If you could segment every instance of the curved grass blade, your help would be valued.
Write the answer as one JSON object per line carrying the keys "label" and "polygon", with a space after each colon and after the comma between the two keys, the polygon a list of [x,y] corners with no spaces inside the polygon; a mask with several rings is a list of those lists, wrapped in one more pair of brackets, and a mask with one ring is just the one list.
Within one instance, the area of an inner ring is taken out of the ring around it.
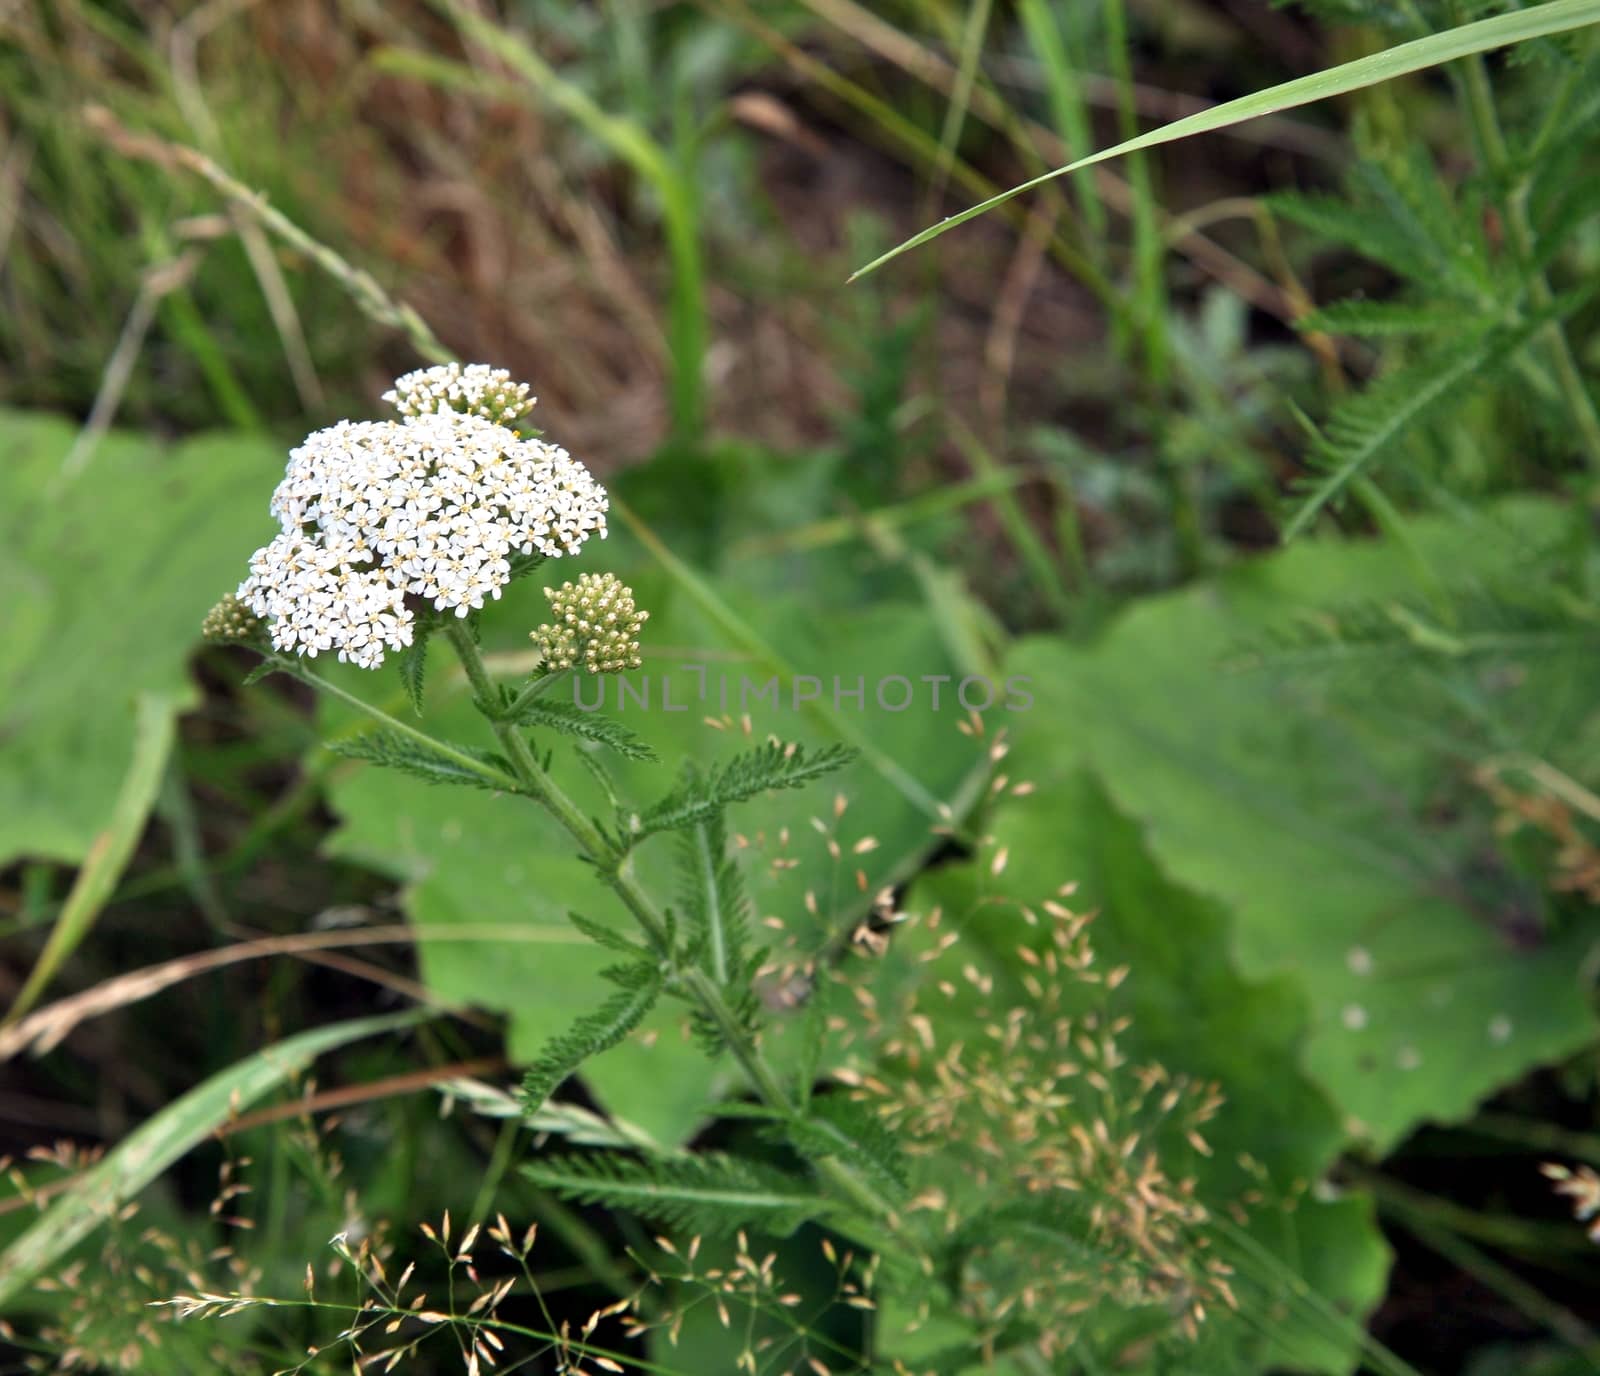
{"label": "curved grass blade", "polygon": [[0,1308],[4,1307],[47,1268],[86,1237],[111,1214],[238,1111],[289,1079],[320,1054],[352,1041],[407,1026],[433,1015],[427,1010],[409,1010],[400,1014],[351,1020],[302,1033],[275,1044],[223,1070],[155,1114],[120,1142],[103,1160],[76,1180],[35,1223],[0,1254]]}
{"label": "curved grass blade", "polygon": [[165,766],[175,738],[178,704],[166,695],[143,693],[137,703],[133,755],[108,822],[95,839],[46,942],[19,995],[5,1016],[7,1025],[30,1009],[63,963],[78,946],[113,893],[143,831],[160,788]]}
{"label": "curved grass blade", "polygon": [[1165,125],[1024,182],[925,229],[856,271],[849,280],[856,280],[902,254],[1042,184],[1112,158],[1221,129],[1255,118],[1347,93],[1460,58],[1600,22],[1600,0],[1549,0],[1543,3],[1434,34],[1233,100]]}

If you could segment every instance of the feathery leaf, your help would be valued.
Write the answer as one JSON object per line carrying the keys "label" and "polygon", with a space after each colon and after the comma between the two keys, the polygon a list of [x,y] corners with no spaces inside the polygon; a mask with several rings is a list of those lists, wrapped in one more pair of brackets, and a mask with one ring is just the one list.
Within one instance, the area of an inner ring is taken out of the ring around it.
{"label": "feathery leaf", "polygon": [[726,806],[774,790],[800,787],[848,764],[857,752],[845,746],[831,745],[807,754],[803,747],[773,742],[738,756],[706,773],[688,773],[679,788],[641,814],[634,825],[635,839],[666,830],[676,830],[708,820]]}
{"label": "feathery leaf", "polygon": [[537,1185],[579,1202],[626,1210],[664,1225],[689,1231],[720,1234],[751,1226],[778,1237],[827,1212],[830,1203],[807,1182],[743,1159],[719,1154],[647,1159],[599,1152],[537,1159],[524,1167],[525,1174]]}
{"label": "feathery leaf", "polygon": [[1581,297],[1569,293],[1536,316],[1507,329],[1491,328],[1438,346],[1416,361],[1385,376],[1337,405],[1311,447],[1307,461],[1323,474],[1282,532],[1286,543],[1304,531],[1324,506],[1338,498],[1355,479],[1364,475],[1400,437],[1467,381],[1510,357],[1549,322],[1571,311]]}
{"label": "feathery leaf", "polygon": [[551,1040],[525,1073],[520,1097],[526,1114],[536,1112],[560,1084],[578,1069],[583,1061],[620,1043],[643,1020],[657,1000],[662,988],[661,974],[655,964],[639,964],[608,969],[606,976],[623,987],[591,1014],[584,1016],[568,1032]]}
{"label": "feathery leaf", "polygon": [[786,1139],[805,1157],[830,1156],[841,1160],[872,1179],[880,1189],[897,1195],[906,1191],[908,1180],[906,1164],[893,1132],[869,1107],[839,1092],[814,1096],[804,1117],[783,1119],[779,1126]]}
{"label": "feathery leaf", "polygon": [[416,616],[412,642],[397,658],[401,681],[413,708],[419,717],[423,711],[428,642],[437,626],[437,615],[430,612]]}
{"label": "feathery leaf", "polygon": [[628,728],[611,718],[592,711],[587,711],[573,703],[536,698],[520,705],[507,719],[521,725],[553,730],[608,747],[630,759],[647,761],[656,759],[655,752]]}
{"label": "feathery leaf", "polygon": [[1481,318],[1462,305],[1350,299],[1329,304],[1295,321],[1298,330],[1371,337],[1457,333],[1466,327],[1478,327]]}
{"label": "feathery leaf", "polygon": [[[327,742],[327,748],[344,757],[398,769],[432,783],[465,784],[492,790],[509,790],[514,787],[508,762],[496,754],[467,747],[452,745],[448,754],[395,732],[380,730],[356,737]],[[470,767],[473,762],[506,776],[504,784],[499,783]]]}

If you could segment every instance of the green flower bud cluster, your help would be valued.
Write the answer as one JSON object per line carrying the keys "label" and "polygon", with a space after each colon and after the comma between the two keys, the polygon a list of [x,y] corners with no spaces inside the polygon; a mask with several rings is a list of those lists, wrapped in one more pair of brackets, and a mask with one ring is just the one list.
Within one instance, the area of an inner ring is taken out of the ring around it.
{"label": "green flower bud cluster", "polygon": [[579,666],[590,673],[612,673],[642,666],[638,633],[649,612],[637,609],[632,593],[614,574],[584,574],[575,583],[569,581],[559,589],[545,588],[555,620],[542,625],[529,636],[542,651],[546,672]]}
{"label": "green flower bud cluster", "polygon": [[263,629],[263,622],[256,616],[233,594],[227,594],[205,615],[201,627],[202,637],[208,642],[222,644],[248,643],[258,639]]}

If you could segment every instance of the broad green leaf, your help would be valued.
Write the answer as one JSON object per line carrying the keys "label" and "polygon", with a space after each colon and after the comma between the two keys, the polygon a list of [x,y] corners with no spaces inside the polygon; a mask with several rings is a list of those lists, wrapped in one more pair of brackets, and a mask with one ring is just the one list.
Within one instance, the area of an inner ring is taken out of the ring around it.
{"label": "broad green leaf", "polygon": [[25,854],[70,864],[83,859],[107,824],[133,756],[136,699],[143,693],[162,699],[172,715],[195,700],[186,666],[206,610],[241,581],[252,553],[276,528],[265,507],[285,461],[281,449],[259,436],[206,434],[167,449],[118,431],[105,436],[85,470],[68,480],[60,472],[77,428],[62,418],[0,410],[0,580],[6,584],[7,629],[0,650],[0,867]]}
{"label": "broad green leaf", "polygon": [[1600,0],[1548,0],[1544,3],[1453,28],[1229,101],[1107,148],[1031,179],[933,225],[855,271],[852,280],[1035,187],[1100,162],[1350,92],[1471,55],[1600,22]]}
{"label": "broad green leaf", "polygon": [[424,1010],[347,1021],[295,1035],[221,1071],[153,1115],[114,1147],[103,1160],[83,1174],[0,1256],[0,1307],[8,1302],[171,1165],[238,1112],[299,1073],[317,1056],[349,1042],[409,1026],[431,1015]]}
{"label": "broad green leaf", "polygon": [[1514,578],[1564,527],[1555,507],[1522,501],[1461,523],[1417,521],[1408,543],[1313,544],[1239,566],[1212,582],[1147,602],[1132,610],[1092,649],[1042,637],[1017,647],[1007,671],[1032,675],[1037,708],[1018,721],[1017,757],[1040,788],[1054,790],[1082,769],[1092,769],[1121,810],[1143,826],[1153,857],[1177,883],[1218,901],[1232,914],[1231,944],[1240,973],[1249,980],[1290,979],[1303,990],[1311,1012],[1302,1065],[1337,1106],[1349,1134],[1386,1148],[1422,1121],[1457,1121],[1493,1089],[1592,1040],[1595,1031],[1580,975],[1593,924],[1543,925],[1488,863],[1488,811],[1470,785],[1471,742],[1441,741],[1447,707],[1459,700],[1495,719],[1502,748],[1538,753],[1567,735],[1537,713],[1516,739],[1519,712],[1550,699],[1588,711],[1594,695],[1583,657],[1520,654],[1514,641],[1496,664],[1437,693],[1441,704],[1397,721],[1393,670],[1380,661],[1338,683],[1317,672],[1229,673],[1223,662],[1303,608],[1413,600],[1421,566],[1444,585]]}

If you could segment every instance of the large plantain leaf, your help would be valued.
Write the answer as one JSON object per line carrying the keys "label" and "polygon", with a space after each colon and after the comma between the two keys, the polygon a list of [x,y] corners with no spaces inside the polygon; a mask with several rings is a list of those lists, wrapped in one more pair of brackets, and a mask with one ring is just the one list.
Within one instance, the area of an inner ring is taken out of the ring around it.
{"label": "large plantain leaf", "polygon": [[1252,980],[1290,978],[1304,990],[1312,1016],[1303,1065],[1342,1112],[1348,1132],[1384,1148],[1422,1121],[1459,1119],[1494,1088],[1581,1045],[1595,1034],[1578,967],[1594,934],[1592,921],[1545,922],[1494,862],[1484,802],[1470,785],[1471,743],[1437,741],[1461,701],[1494,727],[1496,748],[1541,751],[1564,736],[1558,722],[1593,713],[1593,672],[1587,656],[1507,652],[1487,662],[1447,656],[1449,694],[1418,698],[1400,719],[1394,665],[1377,656],[1359,673],[1229,673],[1223,660],[1306,606],[1411,602],[1419,585],[1483,587],[1514,575],[1556,539],[1563,517],[1554,507],[1524,502],[1460,523],[1418,522],[1408,544],[1319,545],[1252,562],[1214,581],[1137,607],[1091,650],[1041,638],[1018,647],[1008,669],[1033,676],[1038,707],[1019,721],[1019,754],[1032,778],[1051,789],[1090,766],[1121,810],[1144,826],[1152,855],[1177,882],[1221,902],[1233,916],[1229,939],[1241,974]]}
{"label": "large plantain leaf", "polygon": [[62,418],[0,411],[0,583],[5,587],[6,627],[0,650],[0,867],[25,854],[72,864],[82,859],[105,826],[133,754],[136,698],[145,693],[175,713],[195,699],[185,666],[206,610],[240,581],[249,552],[265,538],[264,507],[285,461],[280,447],[257,435],[207,435],[165,449],[148,440],[116,432],[106,435],[81,473],[65,479],[61,470],[78,428]]}

